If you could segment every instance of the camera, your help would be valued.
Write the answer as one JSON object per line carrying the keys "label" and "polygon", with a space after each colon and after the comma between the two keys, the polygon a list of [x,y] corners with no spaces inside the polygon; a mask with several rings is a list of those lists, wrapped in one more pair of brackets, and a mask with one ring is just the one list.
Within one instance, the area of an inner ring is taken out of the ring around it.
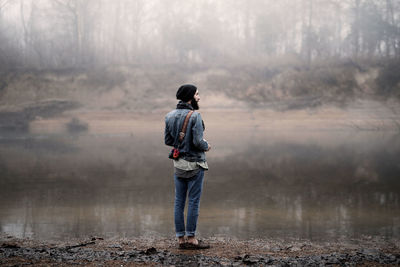
{"label": "camera", "polygon": [[178,160],[180,155],[180,153],[179,149],[175,148],[173,148],[170,152],[168,157],[171,159]]}

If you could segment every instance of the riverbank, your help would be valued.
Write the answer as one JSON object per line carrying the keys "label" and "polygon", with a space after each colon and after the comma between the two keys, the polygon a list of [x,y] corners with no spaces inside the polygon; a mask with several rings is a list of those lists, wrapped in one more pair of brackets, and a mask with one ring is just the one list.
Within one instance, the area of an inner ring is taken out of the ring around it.
{"label": "riverbank", "polygon": [[95,68],[29,69],[11,69],[0,71],[0,107],[10,107],[52,99],[62,99],[66,101],[79,103],[82,109],[121,112],[136,112],[141,111],[150,112],[155,109],[171,108],[176,103],[174,96],[179,85],[188,82],[196,84],[202,97],[202,106],[214,103],[221,107],[265,108],[280,111],[314,109],[331,105],[342,108],[350,107],[357,100],[377,101],[384,104],[389,100],[398,103],[400,81],[397,74],[398,61],[378,60],[358,61],[358,62],[343,60],[315,63],[310,66],[305,66],[294,62],[290,64],[281,63],[277,64],[225,65],[220,66],[204,64],[182,65],[112,65]]}
{"label": "riverbank", "polygon": [[235,266],[252,265],[256,266],[271,265],[279,266],[292,265],[333,265],[340,266],[357,265],[374,266],[378,265],[391,266],[398,266],[400,262],[400,240],[384,240],[380,238],[367,236],[359,239],[355,239],[319,242],[304,240],[263,239],[241,240],[218,237],[208,238],[204,240],[211,244],[212,248],[208,250],[194,251],[184,251],[177,249],[176,243],[173,238],[162,239],[152,238],[117,239],[104,239],[100,237],[92,237],[80,240],[76,239],[65,242],[57,241],[40,241],[29,239],[19,239],[9,236],[3,236],[0,240],[0,266],[36,265],[45,266],[65,266],[73,264],[95,266],[137,266],[146,265],[157,266],[161,265],[170,266]]}

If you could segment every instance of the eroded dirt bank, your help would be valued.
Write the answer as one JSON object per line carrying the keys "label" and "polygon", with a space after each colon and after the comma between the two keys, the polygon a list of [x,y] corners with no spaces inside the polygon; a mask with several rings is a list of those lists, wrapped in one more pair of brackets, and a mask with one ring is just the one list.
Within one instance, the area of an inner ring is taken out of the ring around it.
{"label": "eroded dirt bank", "polygon": [[35,265],[44,266],[88,265],[93,266],[129,266],[148,265],[157,266],[161,265],[170,266],[241,266],[245,265],[262,266],[266,265],[283,266],[293,265],[304,266],[329,265],[340,266],[359,265],[374,266],[378,265],[391,266],[398,266],[400,262],[400,240],[386,240],[370,237],[366,237],[355,240],[340,240],[332,242],[312,242],[304,240],[280,240],[274,239],[262,240],[258,239],[244,240],[217,237],[205,239],[213,246],[210,250],[196,251],[186,251],[178,250],[174,239],[141,238],[129,239],[104,239],[100,237],[92,237],[82,240],[71,240],[67,242],[53,241],[37,241],[26,239],[20,239],[5,236],[0,239],[0,265],[5,266]]}

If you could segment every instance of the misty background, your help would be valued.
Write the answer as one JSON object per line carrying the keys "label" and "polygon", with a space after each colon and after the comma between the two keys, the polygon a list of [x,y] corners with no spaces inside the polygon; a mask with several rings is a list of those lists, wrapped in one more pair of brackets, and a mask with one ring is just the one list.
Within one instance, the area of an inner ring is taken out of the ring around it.
{"label": "misty background", "polygon": [[[0,92],[2,105],[36,102],[44,99],[59,98],[80,102],[88,107],[129,110],[169,107],[175,102],[171,99],[178,85],[185,82],[195,83],[202,91],[207,90],[254,106],[261,105],[285,110],[319,106],[325,103],[344,105],[357,99],[399,100],[400,10],[400,2],[391,0],[291,0],[279,1],[257,0],[184,1],[138,0],[134,1],[76,0],[1,0],[0,5],[0,61],[1,77]],[[152,105],[146,101],[149,94],[154,99]]]}
{"label": "misty background", "polygon": [[280,65],[293,64],[297,65],[336,59],[352,59],[367,58],[384,59],[395,58],[400,55],[399,38],[399,23],[400,2],[391,0],[285,0],[281,1],[263,0],[178,1],[144,0],[129,1],[85,0],[2,0],[0,4],[1,12],[1,39],[2,47],[0,57],[3,68],[19,68],[24,67],[40,69],[102,66],[113,64],[180,64],[235,65],[256,63],[265,66],[274,63]]}
{"label": "misty background", "polygon": [[169,150],[163,143],[164,115],[176,106],[175,92],[182,83],[194,83],[201,94],[200,111],[206,126],[205,137],[214,148],[206,154],[210,168],[206,177],[198,232],[206,236],[223,236],[243,238],[279,238],[334,239],[372,236],[398,240],[400,234],[400,182],[400,137],[400,2],[396,0],[185,0],[0,0],[0,233],[13,236],[51,239],[93,236],[115,237],[156,236],[173,236],[173,194],[172,163],[167,157]]}

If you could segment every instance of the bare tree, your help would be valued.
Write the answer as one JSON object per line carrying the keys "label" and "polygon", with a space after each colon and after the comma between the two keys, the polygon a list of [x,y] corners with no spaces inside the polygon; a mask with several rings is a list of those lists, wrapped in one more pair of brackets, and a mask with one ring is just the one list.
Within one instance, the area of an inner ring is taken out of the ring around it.
{"label": "bare tree", "polygon": [[308,0],[306,5],[303,5],[302,14],[302,36],[301,53],[302,53],[305,60],[308,65],[311,63],[312,55],[313,30],[313,0]]}
{"label": "bare tree", "polygon": [[303,59],[305,63],[310,64],[317,59],[321,60],[336,57],[346,57],[359,58],[363,56],[391,58],[400,55],[400,2],[391,0],[288,0],[284,1],[262,0],[222,0],[218,1],[206,0],[188,0],[183,2],[178,0],[121,0],[117,1],[105,0],[0,0],[0,56],[19,60],[23,66],[57,67],[88,66],[96,64],[126,64],[146,62],[177,63],[235,62],[239,64],[246,62],[260,62],[289,53]]}
{"label": "bare tree", "polygon": [[0,0],[0,15],[2,11],[11,1],[12,0]]}
{"label": "bare tree", "polygon": [[86,25],[84,16],[88,14],[89,8],[88,8],[91,2],[90,0],[52,0],[56,7],[57,8],[61,9],[61,12],[65,12],[70,15],[70,22],[72,26],[72,35],[74,39],[75,52],[74,63],[76,65],[81,65],[84,60],[84,41],[87,37],[86,38],[87,30],[85,29]]}
{"label": "bare tree", "polygon": [[354,0],[354,21],[352,26],[353,30],[353,38],[354,52],[354,56],[357,58],[359,56],[360,48],[360,6],[361,0]]}

